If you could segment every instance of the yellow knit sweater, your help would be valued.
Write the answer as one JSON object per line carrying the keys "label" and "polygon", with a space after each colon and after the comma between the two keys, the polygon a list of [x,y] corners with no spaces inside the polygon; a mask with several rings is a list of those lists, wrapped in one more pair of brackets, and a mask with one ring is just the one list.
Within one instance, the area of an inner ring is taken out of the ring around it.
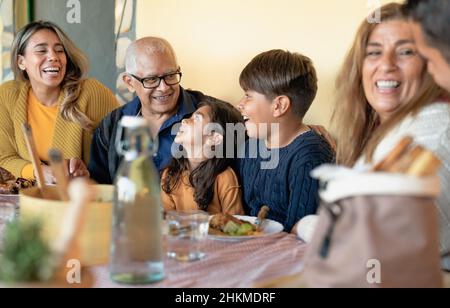
{"label": "yellow knit sweater", "polygon": [[[21,125],[27,122],[27,107],[28,95],[30,87],[29,83],[15,81],[11,81],[0,86],[0,167],[8,170],[17,177],[21,176],[22,169],[31,162],[22,132]],[[66,121],[58,114],[55,125],[55,129],[52,143],[52,147],[62,150],[65,159],[74,158],[81,158],[87,165],[88,161],[92,136],[92,132],[84,130],[77,124],[72,122]],[[94,122],[95,126],[110,112],[119,106],[117,101],[112,92],[99,82],[92,79],[84,81],[78,103],[78,109],[85,114]],[[62,103],[63,95],[60,95],[59,104]]]}

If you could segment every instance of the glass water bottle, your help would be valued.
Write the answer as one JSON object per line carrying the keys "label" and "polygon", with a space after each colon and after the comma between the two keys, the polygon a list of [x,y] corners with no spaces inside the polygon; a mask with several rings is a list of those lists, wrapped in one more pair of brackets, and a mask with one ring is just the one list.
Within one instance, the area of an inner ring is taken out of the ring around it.
{"label": "glass water bottle", "polygon": [[119,125],[116,143],[117,152],[124,157],[116,175],[115,184],[112,235],[110,263],[110,273],[113,280],[120,283],[133,284],[145,284],[159,281],[164,278],[164,272],[161,223],[163,213],[160,195],[160,179],[153,162],[152,156],[157,146],[152,138],[149,126],[145,119],[141,117],[123,117]]}

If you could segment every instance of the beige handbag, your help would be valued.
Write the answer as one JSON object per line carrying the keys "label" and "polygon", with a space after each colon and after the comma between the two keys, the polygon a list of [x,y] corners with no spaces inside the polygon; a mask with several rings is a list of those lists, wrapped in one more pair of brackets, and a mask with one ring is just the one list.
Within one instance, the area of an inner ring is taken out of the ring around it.
{"label": "beige handbag", "polygon": [[322,201],[317,227],[305,257],[304,277],[308,287],[366,287],[375,288],[384,287],[442,287],[442,278],[440,269],[438,212],[433,202],[439,193],[439,181],[438,177],[420,178],[383,173],[362,173],[337,167],[325,166],[314,171],[313,176],[320,179],[326,185],[320,194]]}

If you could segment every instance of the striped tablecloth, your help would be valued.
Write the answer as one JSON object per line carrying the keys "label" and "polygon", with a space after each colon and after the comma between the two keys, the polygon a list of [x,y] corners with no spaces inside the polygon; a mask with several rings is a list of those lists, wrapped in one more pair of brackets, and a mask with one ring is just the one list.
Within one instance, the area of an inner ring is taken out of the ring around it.
{"label": "striped tablecloth", "polygon": [[[205,246],[206,257],[202,260],[190,263],[185,263],[167,259],[165,263],[166,278],[158,283],[143,287],[198,288],[247,288],[252,287],[261,282],[282,276],[295,274],[300,272],[302,268],[302,257],[307,246],[298,240],[294,235],[283,233],[237,243],[231,243],[208,240]],[[95,280],[94,287],[123,287],[123,286],[110,281],[108,269],[105,265],[104,267],[91,268]]]}

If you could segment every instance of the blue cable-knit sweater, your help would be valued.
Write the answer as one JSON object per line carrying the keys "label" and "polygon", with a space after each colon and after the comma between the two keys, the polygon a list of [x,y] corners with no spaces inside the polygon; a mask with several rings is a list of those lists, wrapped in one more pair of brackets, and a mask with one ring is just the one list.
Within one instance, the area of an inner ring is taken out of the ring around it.
{"label": "blue cable-knit sweater", "polygon": [[[310,178],[310,172],[317,167],[325,163],[330,163],[334,161],[334,153],[328,143],[322,137],[311,131],[301,135],[286,147],[271,151],[266,148],[264,142],[260,141],[257,150],[250,146],[255,140],[247,140],[245,158],[238,161],[238,166],[242,184],[244,201],[250,216],[256,216],[263,205],[271,207],[267,218],[280,222],[284,227],[286,231],[290,231],[298,220],[308,215],[315,214],[319,205],[318,192],[318,181]],[[273,151],[279,151],[279,157],[278,164],[271,169],[262,169],[263,164],[271,160],[268,155],[274,155]]]}

